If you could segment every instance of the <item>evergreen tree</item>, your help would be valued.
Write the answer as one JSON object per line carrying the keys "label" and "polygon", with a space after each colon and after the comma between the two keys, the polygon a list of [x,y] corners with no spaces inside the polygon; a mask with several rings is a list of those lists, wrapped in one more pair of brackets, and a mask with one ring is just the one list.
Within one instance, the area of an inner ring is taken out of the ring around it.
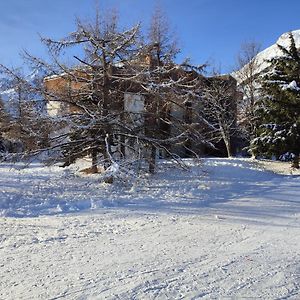
{"label": "evergreen tree", "polygon": [[264,155],[268,157],[275,156],[278,158],[287,152],[292,153],[293,159],[293,167],[299,168],[300,136],[300,53],[296,47],[293,35],[290,32],[290,44],[288,48],[278,45],[284,56],[276,57],[269,61],[270,65],[266,73],[262,75],[261,90],[261,100],[260,107],[258,114],[259,125],[257,131],[257,137],[252,141],[251,146],[253,153],[257,155]]}

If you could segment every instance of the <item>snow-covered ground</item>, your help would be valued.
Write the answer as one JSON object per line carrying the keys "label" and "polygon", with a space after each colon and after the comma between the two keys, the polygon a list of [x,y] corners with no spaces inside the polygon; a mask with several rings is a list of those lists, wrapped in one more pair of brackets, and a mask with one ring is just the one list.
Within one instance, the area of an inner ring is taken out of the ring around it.
{"label": "snow-covered ground", "polygon": [[[166,162],[161,164],[160,172],[152,177],[145,176],[130,184],[121,186],[101,184],[96,176],[83,177],[74,174],[73,170],[56,167],[46,168],[36,163],[25,169],[18,165],[0,164],[0,270],[0,299],[300,299],[300,173],[291,172],[284,163],[258,162],[247,159],[204,159],[201,166],[189,160],[190,171],[179,170]],[[278,170],[285,174],[278,174]]]}

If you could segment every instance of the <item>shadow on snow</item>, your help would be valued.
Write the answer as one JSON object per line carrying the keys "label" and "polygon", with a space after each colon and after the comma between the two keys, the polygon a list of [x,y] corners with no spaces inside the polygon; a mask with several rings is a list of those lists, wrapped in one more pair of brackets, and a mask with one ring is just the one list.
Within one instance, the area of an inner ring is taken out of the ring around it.
{"label": "shadow on snow", "polygon": [[300,213],[300,184],[299,177],[285,176],[257,169],[252,162],[241,159],[205,159],[202,166],[191,166],[190,171],[183,171],[176,168],[172,168],[170,164],[161,163],[159,173],[153,176],[137,179],[130,187],[100,184],[96,178],[78,177],[68,171],[57,167],[53,168],[46,168],[35,166],[23,170],[16,168],[9,169],[7,165],[0,165],[1,178],[0,183],[0,210],[4,216],[20,217],[58,214],[79,212],[89,210],[99,213],[109,210],[118,210],[122,209],[144,213],[162,213],[208,215],[215,214],[221,217],[239,221],[258,222],[266,224],[294,226],[289,216]]}

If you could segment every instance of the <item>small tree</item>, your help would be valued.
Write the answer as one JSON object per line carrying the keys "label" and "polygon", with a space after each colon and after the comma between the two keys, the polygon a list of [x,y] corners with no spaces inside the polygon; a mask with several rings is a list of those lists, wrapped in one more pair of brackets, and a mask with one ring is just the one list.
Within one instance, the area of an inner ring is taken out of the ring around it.
{"label": "small tree", "polygon": [[274,155],[278,158],[283,154],[287,152],[293,153],[293,167],[299,168],[300,136],[300,57],[299,52],[295,45],[293,34],[290,32],[290,44],[288,48],[277,45],[284,55],[276,57],[269,61],[270,65],[266,73],[262,76],[261,101],[261,108],[259,112],[259,127],[257,130],[257,137],[253,139],[251,145],[252,149],[256,154],[270,156]]}

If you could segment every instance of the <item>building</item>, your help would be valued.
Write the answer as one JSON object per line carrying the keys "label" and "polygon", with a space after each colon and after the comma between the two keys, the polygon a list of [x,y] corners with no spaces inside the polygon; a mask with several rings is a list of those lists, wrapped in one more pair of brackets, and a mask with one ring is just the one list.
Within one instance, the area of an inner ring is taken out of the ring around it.
{"label": "building", "polygon": [[[138,146],[138,138],[162,140],[161,147],[157,147],[156,156],[168,156],[172,153],[184,157],[196,154],[200,155],[209,153],[214,154],[224,155],[224,143],[220,142],[216,145],[220,150],[211,150],[210,143],[204,143],[203,138],[210,130],[208,123],[203,120],[203,104],[201,90],[216,81],[229,82],[232,102],[228,108],[236,115],[236,100],[238,96],[236,89],[236,81],[230,76],[207,78],[194,71],[187,71],[182,68],[175,68],[167,75],[170,82],[179,82],[185,89],[190,87],[191,92],[181,97],[179,87],[174,94],[166,92],[163,99],[159,99],[160,95],[153,93],[149,93],[142,87],[142,83],[129,79],[131,75],[123,64],[110,68],[111,85],[109,89],[112,101],[102,102],[93,99],[103,99],[101,84],[103,77],[100,81],[95,80],[95,73],[89,68],[80,68],[58,75],[44,78],[46,96],[48,100],[47,109],[50,116],[61,118],[61,122],[50,135],[53,137],[68,132],[70,128],[64,117],[66,116],[79,114],[84,110],[88,110],[91,115],[94,110],[103,117],[114,118],[111,124],[121,123],[128,128],[119,134],[111,143],[124,157],[129,156]],[[140,66],[144,69],[151,68],[153,61],[147,57]],[[183,130],[185,133],[182,137],[175,140]],[[173,137],[175,142],[163,143],[165,139],[171,141]],[[115,129],[117,133],[119,129]]]}

